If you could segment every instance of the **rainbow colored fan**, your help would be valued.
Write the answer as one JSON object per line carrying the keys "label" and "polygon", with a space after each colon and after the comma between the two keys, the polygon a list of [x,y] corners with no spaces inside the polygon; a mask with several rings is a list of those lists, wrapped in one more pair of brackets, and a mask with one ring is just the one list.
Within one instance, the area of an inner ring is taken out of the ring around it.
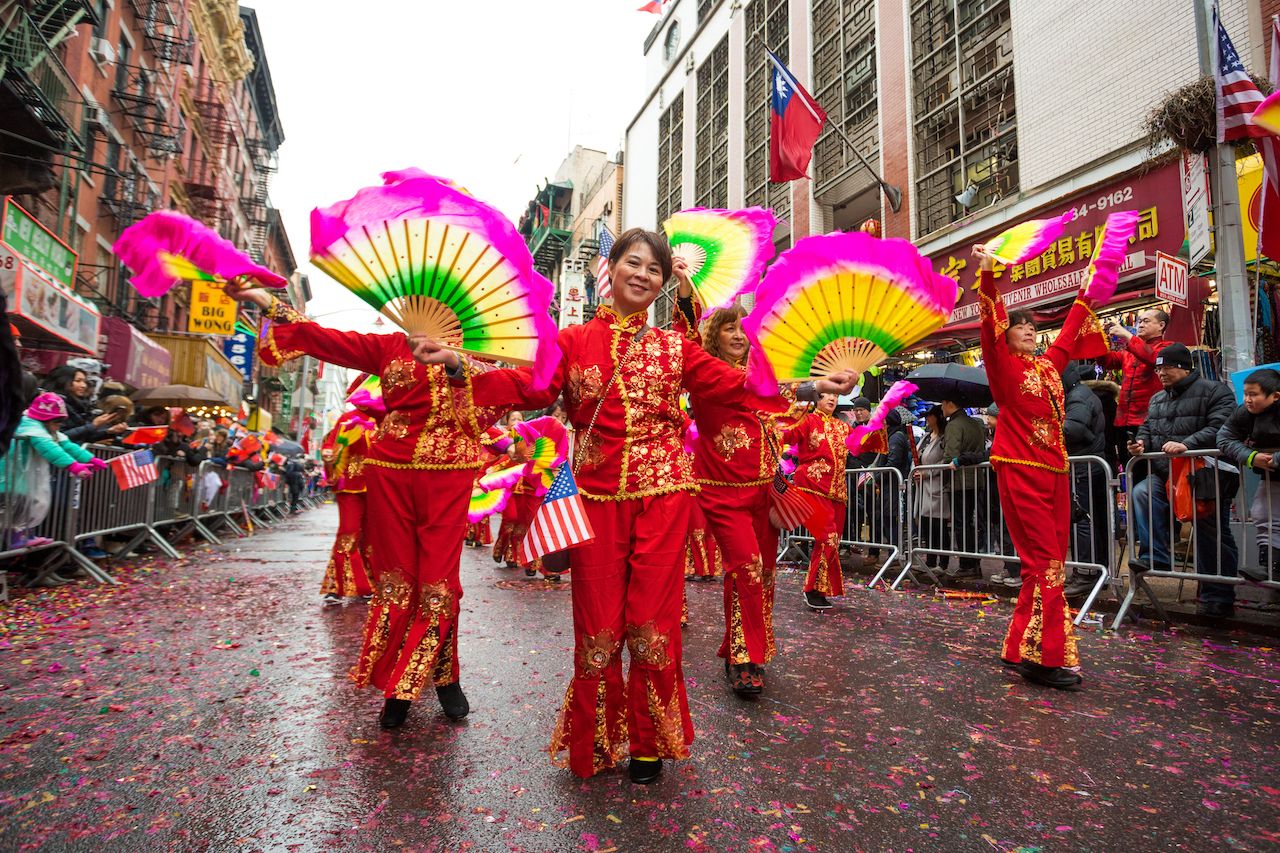
{"label": "rainbow colored fan", "polygon": [[287,286],[287,279],[253,262],[251,258],[207,226],[176,211],[162,210],[152,213],[125,229],[112,247],[113,251],[135,274],[129,280],[139,294],[149,298],[163,295],[180,281],[202,280],[223,285],[240,276],[250,276],[263,285],[280,288]]}
{"label": "rainbow colored fan", "polygon": [[775,254],[773,234],[778,221],[771,210],[754,207],[742,210],[729,210],[694,208],[678,212],[662,223],[674,255],[687,261],[695,295],[705,309],[704,316],[719,308],[729,307],[740,294],[755,290],[768,262]]}
{"label": "rainbow colored fan", "polygon": [[509,488],[495,490],[486,492],[477,487],[474,488],[469,501],[468,514],[468,522],[477,523],[495,514],[504,510],[511,496],[511,492]]}
{"label": "rainbow colored fan", "polygon": [[548,312],[555,286],[533,268],[533,259],[516,229],[500,213],[445,181],[413,169],[384,174],[385,186],[360,189],[353,198],[313,210],[311,220],[311,259],[317,266],[411,334],[425,334],[456,350],[518,365],[533,365],[533,388],[545,388],[560,359],[556,327]]}
{"label": "rainbow colored fan", "polygon": [[957,282],[934,272],[929,263],[909,242],[899,239],[880,239],[858,232],[806,237],[778,258],[757,290],[755,307],[741,324],[753,343],[749,365],[750,386],[762,393],[775,393],[778,382],[802,381],[843,370],[861,373],[885,357],[897,353],[940,328],[950,315],[957,298]]}
{"label": "rainbow colored fan", "polygon": [[1072,209],[1058,217],[1027,221],[1014,226],[998,235],[985,245],[986,252],[1003,264],[1015,264],[1022,263],[1040,254],[1055,243],[1063,234],[1067,225],[1075,219],[1076,211]]}
{"label": "rainbow colored fan", "polygon": [[528,446],[529,461],[525,469],[525,476],[533,483],[536,495],[544,495],[553,483],[555,470],[568,459],[568,434],[564,425],[554,417],[544,416],[529,421],[516,424],[515,430]]}
{"label": "rainbow colored fan", "polygon": [[378,414],[386,413],[386,406],[383,398],[380,377],[370,374],[365,374],[349,391],[346,402],[351,405]]}

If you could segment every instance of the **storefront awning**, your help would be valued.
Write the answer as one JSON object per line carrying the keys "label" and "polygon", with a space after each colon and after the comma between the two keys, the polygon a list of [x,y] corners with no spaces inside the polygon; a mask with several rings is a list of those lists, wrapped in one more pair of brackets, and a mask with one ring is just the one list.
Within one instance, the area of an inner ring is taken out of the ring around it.
{"label": "storefront awning", "polygon": [[0,243],[0,288],[8,300],[9,319],[17,325],[24,339],[56,341],[97,357],[102,316],[97,310],[43,274],[20,255]]}
{"label": "storefront awning", "polygon": [[107,338],[103,359],[106,363],[105,375],[136,389],[161,386],[170,383],[172,356],[165,348],[152,341],[144,334],[124,320],[114,317],[103,318],[102,329]]}

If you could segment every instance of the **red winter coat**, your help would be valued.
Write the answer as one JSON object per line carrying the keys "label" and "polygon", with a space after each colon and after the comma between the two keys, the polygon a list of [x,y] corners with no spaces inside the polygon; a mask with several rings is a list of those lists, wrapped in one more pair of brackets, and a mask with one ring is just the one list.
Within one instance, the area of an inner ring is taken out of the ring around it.
{"label": "red winter coat", "polygon": [[1154,370],[1157,354],[1172,342],[1160,338],[1146,342],[1135,334],[1129,340],[1125,350],[1111,352],[1099,359],[1099,364],[1108,369],[1118,369],[1122,371],[1121,390],[1118,398],[1115,425],[1119,427],[1139,427],[1146,419],[1150,401],[1153,395],[1161,390],[1162,386]]}

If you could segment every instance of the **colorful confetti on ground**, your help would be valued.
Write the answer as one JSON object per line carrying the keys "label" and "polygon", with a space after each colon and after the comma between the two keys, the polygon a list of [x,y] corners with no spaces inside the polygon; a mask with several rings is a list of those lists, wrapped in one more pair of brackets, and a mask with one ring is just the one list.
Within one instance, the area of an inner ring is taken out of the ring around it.
{"label": "colorful confetti on ground", "polygon": [[543,580],[521,587],[522,572],[494,567],[485,549],[464,552],[463,682],[474,710],[463,724],[449,724],[431,697],[416,705],[404,730],[386,734],[375,725],[381,697],[353,689],[346,678],[362,625],[363,604],[323,609],[317,594],[337,513],[329,507],[221,547],[188,546],[182,561],[146,557],[117,572],[126,585],[114,590],[82,584],[23,597],[0,610],[0,845],[9,849],[545,851],[1045,851],[1268,850],[1280,843],[1280,659],[1264,638],[1189,630],[1082,636],[1086,691],[1070,695],[1034,688],[998,666],[996,645],[1009,611],[1007,602],[866,591],[857,587],[828,615],[805,609],[796,571],[781,573],[776,611],[779,646],[763,699],[746,704],[729,693],[718,659],[721,595],[717,584],[690,584],[685,661],[698,737],[692,760],[671,766],[655,786],[634,787],[617,770],[584,782],[548,764],[545,748],[571,665],[570,595]]}

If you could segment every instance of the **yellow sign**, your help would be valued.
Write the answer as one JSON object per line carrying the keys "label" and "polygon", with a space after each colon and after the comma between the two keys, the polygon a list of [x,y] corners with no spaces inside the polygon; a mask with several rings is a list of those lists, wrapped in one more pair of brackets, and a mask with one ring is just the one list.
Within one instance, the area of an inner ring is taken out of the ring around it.
{"label": "yellow sign", "polygon": [[191,303],[189,309],[188,331],[194,334],[224,336],[230,337],[235,334],[235,322],[237,314],[237,304],[221,288],[212,283],[194,279],[191,283]]}
{"label": "yellow sign", "polygon": [[1236,165],[1244,247],[1244,257],[1246,264],[1257,259],[1258,239],[1258,232],[1261,216],[1261,200],[1263,169],[1261,155],[1255,154],[1237,161]]}

